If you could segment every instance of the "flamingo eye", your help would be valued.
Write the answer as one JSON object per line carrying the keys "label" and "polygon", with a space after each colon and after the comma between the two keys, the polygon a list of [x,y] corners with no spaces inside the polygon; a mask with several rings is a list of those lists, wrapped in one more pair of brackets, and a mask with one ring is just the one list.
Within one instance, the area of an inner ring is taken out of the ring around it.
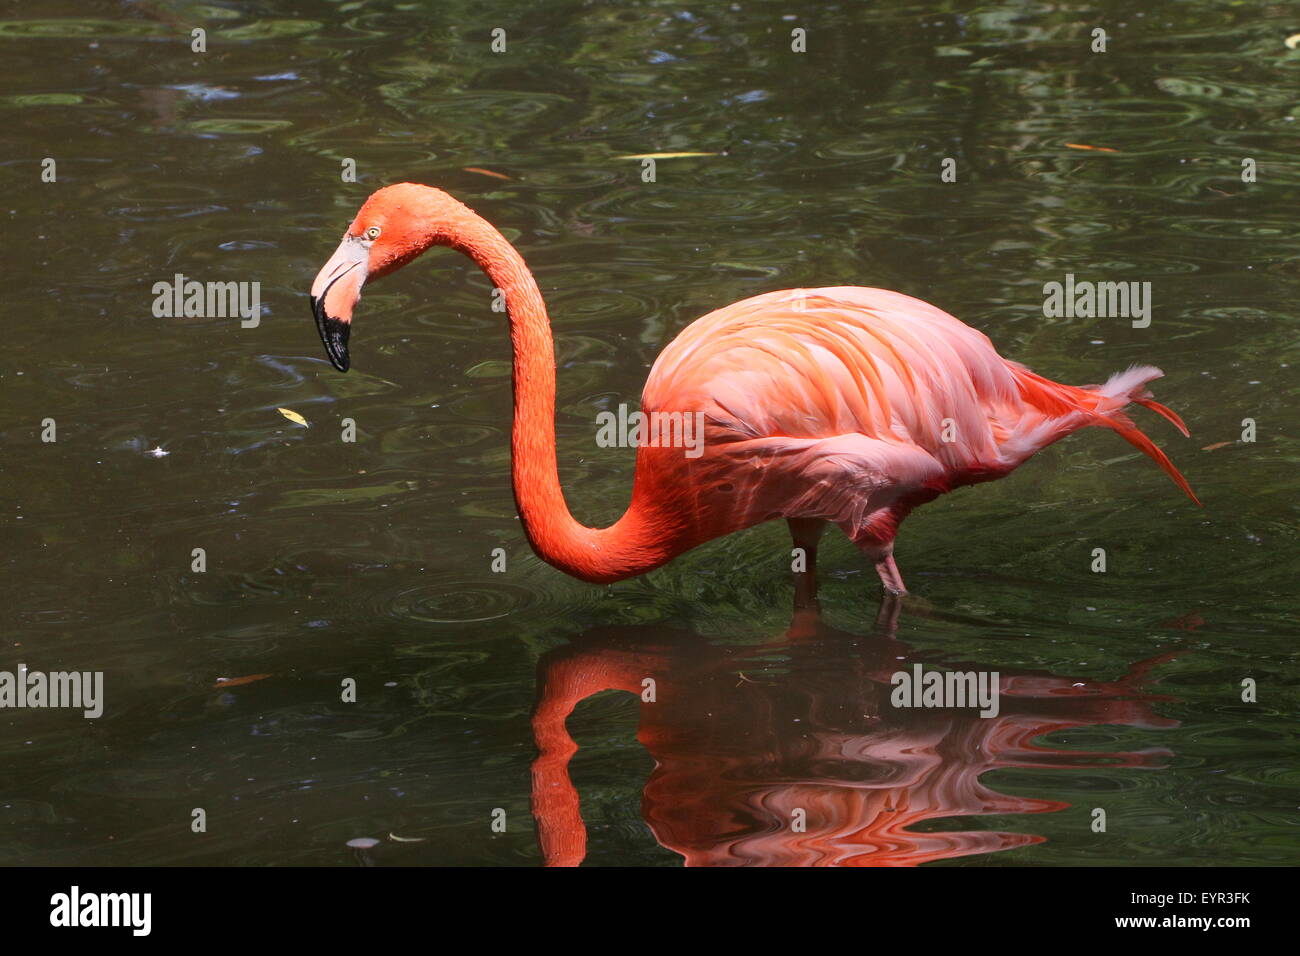
{"label": "flamingo eye", "polygon": [[367,239],[372,241],[378,238],[381,231],[378,226],[371,226],[366,230],[364,234]]}

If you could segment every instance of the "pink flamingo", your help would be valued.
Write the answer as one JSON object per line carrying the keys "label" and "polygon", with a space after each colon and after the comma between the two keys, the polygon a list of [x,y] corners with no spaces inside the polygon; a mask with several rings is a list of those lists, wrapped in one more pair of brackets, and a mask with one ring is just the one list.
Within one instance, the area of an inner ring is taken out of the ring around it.
{"label": "pink flamingo", "polygon": [[775,518],[785,518],[813,573],[817,543],[827,521],[836,523],[873,562],[887,592],[906,592],[892,552],[899,524],[913,508],[955,488],[1004,476],[1042,448],[1087,425],[1110,428],[1157,462],[1196,504],[1200,504],[1179,471],[1121,410],[1131,402],[1148,407],[1188,434],[1179,416],[1153,400],[1145,384],[1163,375],[1157,367],[1136,366],[1114,375],[1102,386],[1060,385],[998,355],[987,337],[932,305],[896,292],[857,287],[784,290],[756,296],[711,312],[689,326],[658,356],[643,391],[641,412],[675,422],[703,421],[703,447],[697,456],[669,442],[639,445],[631,502],[624,515],[608,528],[587,528],[572,516],[558,481],[555,437],[555,360],[548,316],[539,288],[519,253],[491,224],[448,194],[430,186],[402,182],[379,190],[366,201],[311,287],[312,308],[329,357],[340,372],[349,369],[348,341],[353,310],[365,282],[392,273],[437,244],[467,253],[504,294],[514,354],[513,488],[521,520],[531,546],[544,561],[588,582],[611,582],[648,572],[703,542]]}

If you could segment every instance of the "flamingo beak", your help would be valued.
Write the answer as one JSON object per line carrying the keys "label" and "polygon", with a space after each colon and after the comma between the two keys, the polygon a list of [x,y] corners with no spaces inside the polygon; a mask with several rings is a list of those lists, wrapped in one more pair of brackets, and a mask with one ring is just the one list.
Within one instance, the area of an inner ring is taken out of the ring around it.
{"label": "flamingo beak", "polygon": [[348,343],[352,313],[368,273],[368,248],[359,237],[345,236],[333,255],[316,276],[311,289],[311,303],[318,330],[330,361],[339,371],[346,372],[350,366]]}

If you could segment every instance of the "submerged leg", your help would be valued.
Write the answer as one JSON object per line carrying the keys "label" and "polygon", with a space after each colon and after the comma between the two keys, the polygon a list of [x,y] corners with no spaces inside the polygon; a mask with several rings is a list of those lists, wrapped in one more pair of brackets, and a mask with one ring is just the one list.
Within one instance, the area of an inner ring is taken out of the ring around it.
{"label": "submerged leg", "polygon": [[815,604],[817,589],[816,564],[817,545],[822,534],[826,523],[824,519],[816,518],[787,518],[795,548],[802,549],[804,553],[803,571],[795,573],[795,607],[805,607]]}
{"label": "submerged leg", "polygon": [[898,594],[886,590],[882,598],[873,627],[874,634],[878,637],[892,640],[897,638],[898,622],[902,606],[902,597]]}

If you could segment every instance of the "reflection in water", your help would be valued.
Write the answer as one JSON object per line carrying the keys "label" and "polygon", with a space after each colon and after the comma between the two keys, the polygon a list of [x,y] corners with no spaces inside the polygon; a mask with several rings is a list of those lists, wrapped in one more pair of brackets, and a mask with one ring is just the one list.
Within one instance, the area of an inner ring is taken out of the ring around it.
{"label": "reflection in water", "polygon": [[[977,709],[899,709],[890,704],[891,674],[935,657],[917,653],[895,638],[899,602],[883,605],[874,636],[860,637],[824,625],[814,604],[797,611],[784,637],[763,646],[716,646],[695,634],[636,627],[598,629],[541,660],[533,727],[539,755],[533,766],[533,809],[547,865],[578,865],[586,854],[586,831],[567,765],[577,748],[564,723],[581,700],[611,688],[642,695],[647,677],[654,682],[655,702],[642,702],[638,739],[657,763],[643,792],[643,816],[659,843],[683,856],[688,865],[911,865],[1041,843],[1041,836],[988,830],[920,832],[915,825],[948,817],[1048,812],[1067,808],[1067,803],[997,793],[980,780],[987,771],[1005,768],[1157,767],[1170,751],[1118,752],[1063,750],[1035,741],[1053,732],[1104,724],[1159,729],[1178,725],[1151,712],[1150,702],[1172,699],[1142,693],[1148,670],[1174,656],[1174,652],[1140,661],[1115,682],[1098,683],[1034,672],[1001,673],[998,716],[981,719]],[[983,670],[980,666],[943,661],[948,670]],[[801,809],[807,817],[802,833],[791,825]]]}

